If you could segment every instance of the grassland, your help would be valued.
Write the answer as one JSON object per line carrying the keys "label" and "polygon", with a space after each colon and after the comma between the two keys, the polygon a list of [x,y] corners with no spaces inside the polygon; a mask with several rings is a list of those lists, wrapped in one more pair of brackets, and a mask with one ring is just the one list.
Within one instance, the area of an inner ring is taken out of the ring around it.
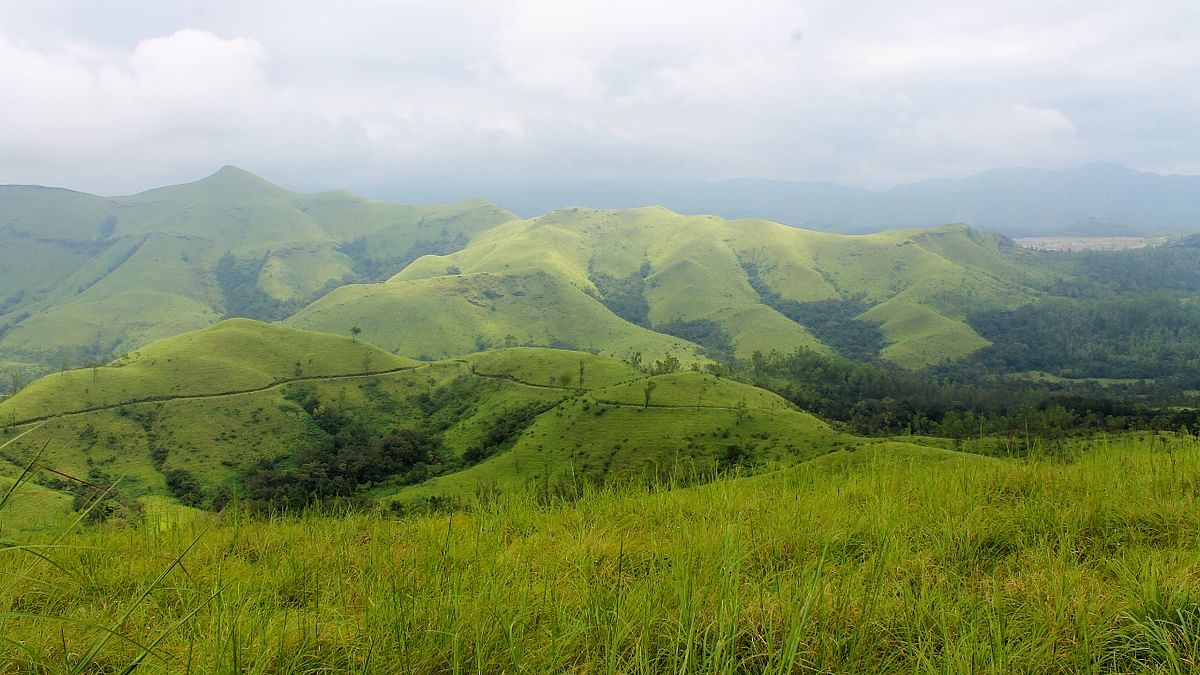
{"label": "grassland", "polygon": [[237,318],[201,330],[161,340],[104,366],[67,371],[36,380],[15,396],[0,402],[0,419],[9,425],[64,413],[114,407],[131,402],[201,396],[260,389],[283,380],[395,370],[420,365],[416,361],[399,357],[352,338],[293,329]]}
{"label": "grassland", "polygon": [[333,440],[317,420],[320,410],[350,419],[369,436],[380,437],[405,429],[435,434],[453,464],[450,474],[414,485],[402,482],[376,485],[371,494],[380,499],[410,503],[431,498],[461,499],[482,490],[514,490],[532,482],[558,486],[569,479],[603,482],[624,476],[668,473],[682,466],[694,471],[798,461],[857,440],[837,432],[764,390],[690,370],[650,377],[624,361],[584,352],[538,348],[512,348],[473,354],[466,358],[424,364],[387,353],[359,339],[240,319],[150,344],[110,364],[45,376],[0,404],[3,439],[30,428],[31,432],[0,454],[9,475],[45,448],[39,462],[59,475],[104,485],[119,478],[118,493],[133,498],[180,496],[167,477],[182,471],[196,486],[188,504],[239,495],[242,477],[261,460],[296,461],[304,452]]}
{"label": "grassland", "polygon": [[589,488],[567,501],[511,493],[472,504],[466,511],[394,519],[370,514],[251,519],[234,511],[217,516],[160,517],[152,527],[93,529],[67,537],[60,548],[42,549],[53,565],[17,548],[0,549],[0,656],[12,670],[120,670],[138,659],[149,672],[995,672],[1193,672],[1200,667],[1199,508],[1200,447],[1192,437],[1129,437],[1080,443],[1072,461],[990,459],[899,443],[838,452],[775,473],[674,490],[636,485]]}
{"label": "grassland", "polygon": [[559,346],[592,351],[619,358],[640,351],[648,361],[672,355],[688,364],[702,360],[696,345],[626,322],[576,287],[542,271],[519,275],[476,274],[468,275],[448,275],[414,281],[340,287],[287,320],[290,326],[328,332],[352,325],[362,326],[364,338],[396,353],[428,358],[446,358],[498,347],[525,345]]}
{"label": "grassland", "polygon": [[984,307],[1013,308],[1038,296],[1034,286],[1048,277],[1021,261],[1020,252],[1005,252],[999,239],[962,226],[889,232],[864,236],[846,236],[802,230],[764,221],[729,221],[709,216],[684,216],[659,208],[607,211],[573,208],[529,220],[508,222],[478,236],[462,251],[419,259],[395,276],[388,285],[440,278],[449,268],[467,274],[506,276],[542,272],[599,296],[593,277],[597,272],[623,278],[645,269],[643,294],[648,306],[648,323],[657,326],[675,321],[713,320],[729,335],[737,355],[745,359],[755,351],[789,351],[798,347],[828,350],[809,330],[764,304],[746,269],[752,265],[759,279],[782,299],[801,302],[857,298],[877,307],[859,320],[881,325],[889,345],[882,357],[912,369],[961,357],[989,344],[964,322],[965,313]]}
{"label": "grassland", "polygon": [[249,267],[250,288],[256,302],[248,308],[263,313],[274,303],[297,303],[355,275],[377,275],[381,265],[388,275],[421,253],[460,245],[477,233],[515,217],[482,200],[442,206],[404,206],[381,203],[341,192],[294,194],[237,168],[226,167],[204,180],[124,197],[105,198],[63,190],[18,186],[0,188],[0,335],[0,354],[4,359],[35,361],[45,368],[79,364],[86,359],[103,360],[162,338],[213,324],[229,311],[244,317],[246,299],[233,297],[216,273],[220,259],[228,253]]}
{"label": "grassland", "polygon": [[507,451],[469,468],[382,496],[401,503],[433,497],[461,500],[481,493],[518,491],[531,487],[557,491],[568,490],[579,481],[601,483],[630,476],[663,477],[682,471],[699,475],[733,468],[796,463],[847,445],[872,442],[837,432],[811,415],[797,410],[769,391],[695,372],[682,372],[627,381],[574,395],[537,417]]}

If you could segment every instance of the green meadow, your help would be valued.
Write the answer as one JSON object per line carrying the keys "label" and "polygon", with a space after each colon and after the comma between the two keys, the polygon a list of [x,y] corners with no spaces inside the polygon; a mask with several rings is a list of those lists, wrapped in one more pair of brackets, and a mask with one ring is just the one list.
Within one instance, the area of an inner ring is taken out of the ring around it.
{"label": "green meadow", "polygon": [[[725,478],[691,488],[671,480],[590,486],[556,497],[533,491],[508,492],[472,501],[450,514],[305,513],[260,520],[234,508],[219,514],[163,513],[139,526],[110,526],[33,537],[27,544],[0,549],[0,656],[9,672],[118,672],[138,663],[145,672],[578,672],[582,673],[741,672],[1193,672],[1200,667],[1200,506],[1200,446],[1191,436],[1131,435],[1076,442],[1065,458],[990,459],[896,442],[840,451],[758,476]],[[34,495],[21,488],[3,505],[6,513]]]}

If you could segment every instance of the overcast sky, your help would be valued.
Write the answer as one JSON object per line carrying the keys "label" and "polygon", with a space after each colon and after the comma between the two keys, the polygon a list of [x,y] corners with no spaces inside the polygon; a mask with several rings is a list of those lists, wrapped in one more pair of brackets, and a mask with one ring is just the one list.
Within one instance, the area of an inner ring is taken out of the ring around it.
{"label": "overcast sky", "polygon": [[1200,4],[1194,0],[937,2],[764,0],[666,2],[613,0],[254,1],[4,0],[0,26],[0,183],[42,183],[114,195],[202,177],[224,164],[236,164],[292,188],[355,187],[369,185],[625,179],[714,179],[744,177],[832,181],[875,188],[935,176],[960,176],[1002,166],[1068,167],[1100,159],[1164,173],[1200,173]]}

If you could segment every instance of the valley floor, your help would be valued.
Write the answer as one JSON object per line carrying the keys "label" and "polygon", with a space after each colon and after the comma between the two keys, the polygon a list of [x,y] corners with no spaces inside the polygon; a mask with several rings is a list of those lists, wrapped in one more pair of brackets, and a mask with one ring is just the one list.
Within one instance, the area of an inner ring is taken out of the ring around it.
{"label": "valley floor", "polygon": [[0,672],[119,672],[136,661],[148,672],[1036,672],[1193,672],[1200,667],[1200,447],[1194,438],[1146,435],[1081,443],[1076,461],[999,460],[897,443],[837,452],[774,473],[673,490],[637,484],[586,491],[571,501],[539,499],[533,494],[500,496],[455,513],[387,518],[385,514],[311,515],[262,520],[232,513],[151,520],[135,529],[104,527],[0,552]]}

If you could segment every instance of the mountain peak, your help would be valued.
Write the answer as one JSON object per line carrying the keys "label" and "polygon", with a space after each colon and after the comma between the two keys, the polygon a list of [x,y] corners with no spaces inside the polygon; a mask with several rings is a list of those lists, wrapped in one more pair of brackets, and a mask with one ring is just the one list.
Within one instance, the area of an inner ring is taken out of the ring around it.
{"label": "mountain peak", "polygon": [[288,191],[248,171],[232,165],[224,165],[214,173],[197,181],[150,190],[134,196],[133,199],[196,199],[207,200],[216,199],[240,201],[277,197],[289,195]]}
{"label": "mountain peak", "polygon": [[249,185],[268,186],[274,189],[282,189],[272,183],[246,170],[236,166],[227,164],[223,166],[214,173],[202,179],[197,183],[245,184]]}

